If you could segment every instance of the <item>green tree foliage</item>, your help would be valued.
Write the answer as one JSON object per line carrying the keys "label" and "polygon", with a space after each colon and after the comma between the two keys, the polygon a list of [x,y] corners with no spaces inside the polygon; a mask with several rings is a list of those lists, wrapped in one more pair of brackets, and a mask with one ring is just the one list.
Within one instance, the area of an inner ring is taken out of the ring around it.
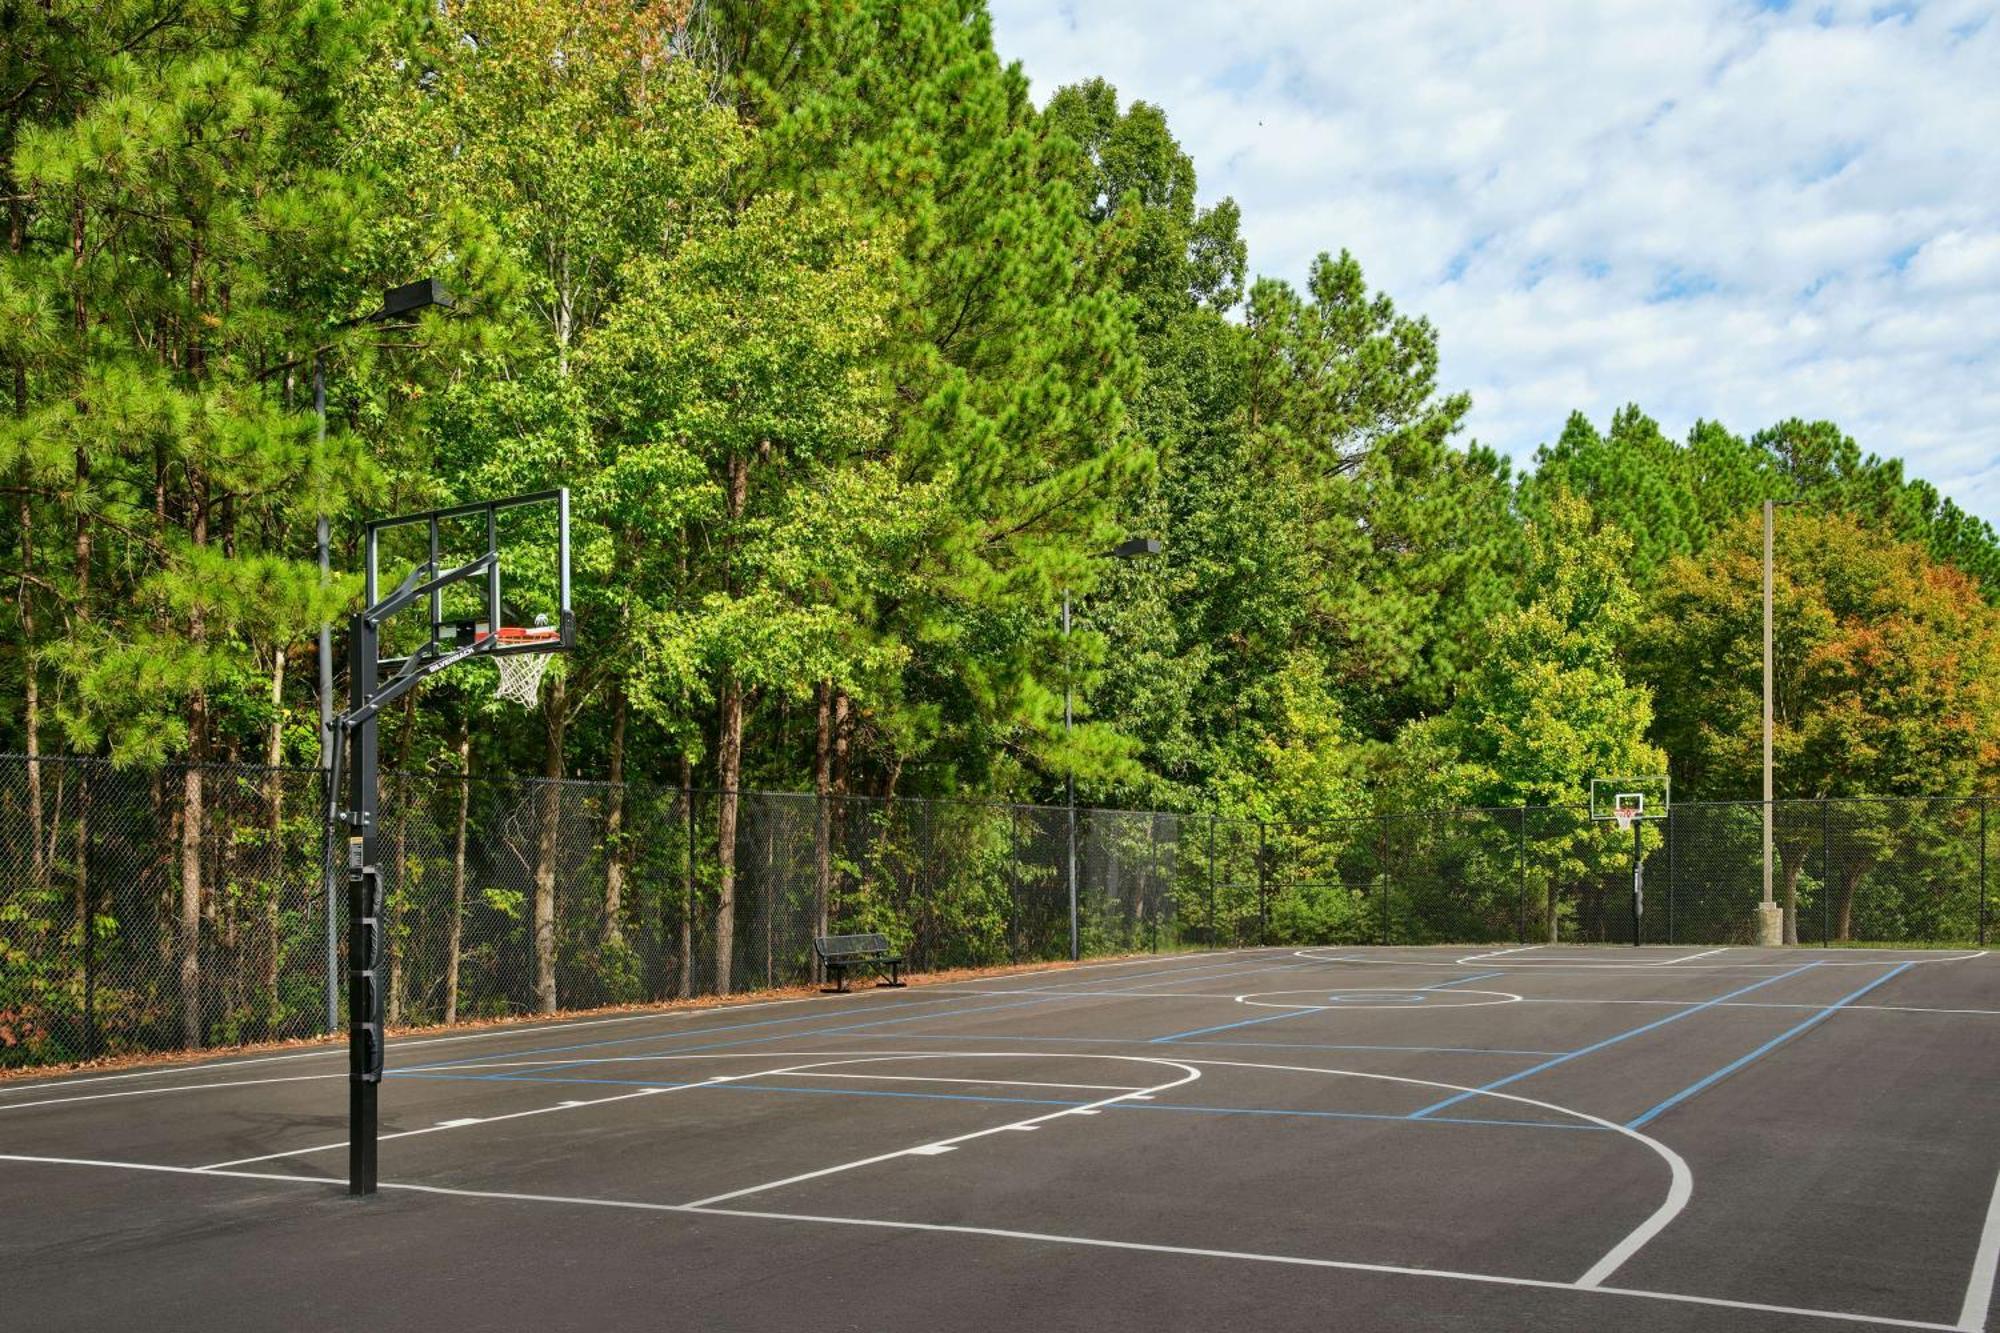
{"label": "green tree foliage", "polygon": [[889,389],[885,458],[905,484],[934,488],[948,513],[911,552],[912,596],[879,604],[871,636],[904,644],[911,658],[898,690],[857,713],[856,751],[864,749],[885,791],[912,749],[935,751],[934,782],[1003,782],[1022,756],[1052,762],[1060,718],[1056,613],[1062,587],[1087,588],[1094,576],[1091,556],[1114,539],[1115,500],[1148,460],[1126,412],[1137,372],[1130,301],[1100,281],[1088,260],[1091,237],[1059,172],[1064,155],[1030,102],[1021,72],[998,63],[983,7],[963,0],[825,6],[801,3],[713,6],[730,93],[760,136],[754,184],[833,201],[885,240],[881,262],[893,292],[881,364]]}
{"label": "green tree foliage", "polygon": [[1477,805],[1573,805],[1593,777],[1666,772],[1666,756],[1646,740],[1653,719],[1652,690],[1627,679],[1619,648],[1637,623],[1642,606],[1627,572],[1628,545],[1616,529],[1596,525],[1588,507],[1579,497],[1557,494],[1548,503],[1546,515],[1527,526],[1528,559],[1522,605],[1491,622],[1487,654],[1438,725],[1453,752],[1469,765],[1465,794]]}
{"label": "green tree foliage", "polygon": [[1618,526],[1632,539],[1631,573],[1643,586],[1674,557],[1699,555],[1717,534],[1769,498],[1817,511],[1848,514],[1902,540],[1915,542],[1980,582],[1988,600],[2000,601],[2000,540],[1989,525],[1966,514],[1925,482],[1905,480],[1900,461],[1867,454],[1833,423],[1789,419],[1744,439],[1707,420],[1697,422],[1684,443],[1671,440],[1634,404],[1615,412],[1608,431],[1600,434],[1582,413],[1573,413],[1556,443],[1538,449],[1535,471],[1522,483],[1521,508],[1532,516],[1555,491],[1566,490],[1587,498],[1600,521]]}
{"label": "green tree foliage", "polygon": [[[1787,511],[1777,529],[1773,587],[1774,683],[1774,778],[1779,799],[1973,794],[1989,788],[2000,769],[2000,615],[1965,573],[1931,559],[1925,549],[1846,516]],[[1664,572],[1659,599],[1635,638],[1634,659],[1656,686],[1660,712],[1655,735],[1673,757],[1680,792],[1707,798],[1753,797],[1760,791],[1762,683],[1761,637],[1762,531],[1752,517],[1732,526],[1698,559],[1679,559]],[[1871,868],[1935,829],[1924,823],[1905,828],[1896,810],[1859,800],[1840,809],[1844,842],[1867,851],[1847,857],[1831,890],[1837,935],[1849,937],[1858,885]],[[1801,874],[1820,831],[1781,824],[1778,837],[1789,937],[1796,939]],[[1940,838],[1940,847],[1962,846],[1964,839]]]}
{"label": "green tree foliage", "polygon": [[[1924,551],[1845,516],[1786,512],[1778,526],[1774,564],[1775,762],[1780,797],[1968,794],[1990,779],[2000,758],[2000,617],[1964,573],[1930,558]],[[1658,738],[1673,756],[1682,791],[1691,797],[1739,798],[1757,795],[1761,760],[1761,614],[1762,538],[1760,522],[1750,517],[1732,526],[1702,557],[1672,564],[1634,644],[1634,659],[1656,686],[1659,708]]]}
{"label": "green tree foliage", "polygon": [[[580,641],[525,716],[479,705],[474,674],[385,720],[388,763],[721,787],[817,788],[813,919],[891,920],[908,905],[858,864],[895,865],[909,820],[843,826],[836,797],[975,793],[1170,806],[1306,831],[1366,810],[1580,800],[1589,777],[1673,766],[1686,794],[1748,791],[1757,624],[1743,578],[1759,502],[1794,501],[1781,520],[1781,782],[1796,794],[1976,790],[1992,783],[1990,605],[2000,604],[2000,544],[1991,528],[1827,422],[1787,420],[1745,437],[1707,420],[1676,440],[1632,405],[1601,427],[1574,415],[1524,478],[1464,431],[1469,401],[1439,379],[1439,330],[1376,290],[1336,236],[1298,282],[1254,277],[1234,201],[1202,202],[1198,170],[1158,108],[1086,79],[1034,106],[1022,71],[999,61],[980,0],[647,0],[378,0],[350,6],[107,3],[8,8],[0,74],[8,248],[0,266],[0,458],[6,747],[87,751],[150,767],[173,759],[309,760],[317,746],[311,631],[353,604],[353,579],[320,585],[313,520],[331,516],[338,566],[352,569],[358,517],[558,485],[572,488]],[[557,934],[589,921],[602,975],[637,977],[623,929],[642,910],[734,937],[734,795],[708,830],[717,876],[643,908],[624,895],[630,824],[620,794],[605,812],[602,904],[556,910],[556,811],[532,819],[535,891],[512,904],[544,1008],[555,1005]],[[1414,851],[1291,832],[1277,851],[1332,885],[1296,930],[1364,937],[1380,901],[1351,890]],[[182,984],[200,983],[193,922],[228,907],[196,855],[213,808],[197,765],[161,801],[175,812]],[[43,792],[29,784],[35,929],[85,930],[88,895],[64,887]],[[966,840],[980,886],[937,911],[993,946],[1010,854],[992,829]],[[459,299],[410,328],[361,323],[385,286],[435,274]],[[511,550],[513,588],[547,602],[548,533],[526,528]],[[1587,831],[1558,837],[1565,874],[1602,869]],[[313,361],[329,371],[326,439],[310,413]],[[1159,537],[1162,559],[1103,559],[1132,536]],[[245,1031],[282,1007],[274,992],[229,1020]],[[1882,832],[1880,858],[1908,853],[1908,834]],[[1496,869],[1454,844],[1459,871]]]}

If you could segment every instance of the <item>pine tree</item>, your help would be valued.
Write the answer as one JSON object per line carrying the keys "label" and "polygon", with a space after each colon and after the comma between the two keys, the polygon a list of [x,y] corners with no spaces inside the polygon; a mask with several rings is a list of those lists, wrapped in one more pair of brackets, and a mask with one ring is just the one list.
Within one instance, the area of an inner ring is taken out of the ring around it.
{"label": "pine tree", "polygon": [[202,983],[196,940],[213,886],[204,885],[204,760],[217,753],[218,717],[267,715],[271,675],[328,604],[300,540],[316,507],[336,507],[371,471],[350,437],[316,449],[310,419],[284,389],[327,311],[302,312],[293,296],[316,277],[310,256],[329,253],[370,204],[366,188],[330,163],[330,137],[313,112],[389,11],[365,6],[332,18],[315,5],[271,6],[245,16],[236,6],[195,4],[170,12],[114,7],[105,29],[48,29],[42,78],[80,78],[78,97],[43,124],[20,127],[11,165],[24,203],[25,233],[0,303],[32,315],[9,342],[9,360],[34,365],[8,438],[38,474],[74,551],[57,589],[69,612],[45,650],[63,685],[57,715],[74,747],[108,746],[121,763],[187,757],[178,795],[180,1005],[187,1044],[203,1039]]}

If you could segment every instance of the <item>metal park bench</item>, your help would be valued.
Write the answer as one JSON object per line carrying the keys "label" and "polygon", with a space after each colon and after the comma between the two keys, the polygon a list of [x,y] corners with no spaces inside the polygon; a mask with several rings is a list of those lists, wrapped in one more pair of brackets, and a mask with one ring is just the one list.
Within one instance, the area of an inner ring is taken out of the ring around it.
{"label": "metal park bench", "polygon": [[871,968],[879,976],[887,968],[888,980],[876,983],[881,986],[898,987],[906,985],[898,976],[903,957],[893,952],[886,936],[871,933],[821,936],[815,937],[814,949],[824,968],[827,978],[835,984],[825,989],[831,993],[843,993],[847,991],[846,979],[849,969],[857,967]]}

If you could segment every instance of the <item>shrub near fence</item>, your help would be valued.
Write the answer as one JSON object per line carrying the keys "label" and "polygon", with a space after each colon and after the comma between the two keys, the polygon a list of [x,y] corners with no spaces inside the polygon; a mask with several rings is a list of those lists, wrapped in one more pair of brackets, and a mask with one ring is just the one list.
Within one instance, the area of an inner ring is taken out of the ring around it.
{"label": "shrub near fence", "polygon": [[[1073,947],[1069,865],[1075,848],[1075,946],[1085,955],[1196,946],[1582,942],[1633,943],[1630,839],[1567,807],[1482,808],[1281,826],[1192,814],[749,792],[739,798],[730,939],[715,936],[722,878],[715,793],[654,785],[386,774],[381,852],[388,897],[388,1016],[403,1026],[812,983],[811,936],[822,931],[881,931],[921,970],[1064,959]],[[338,1026],[344,1014],[344,882],[336,878],[329,931],[319,771],[216,765],[121,771],[98,759],[0,757],[0,1066],[314,1035]],[[1775,803],[1773,888],[1796,942],[1983,943],[1991,922],[1990,873],[2000,867],[2000,819],[1979,798]],[[1640,943],[1746,944],[1762,889],[1759,803],[1682,803],[1644,831],[1646,900]]]}

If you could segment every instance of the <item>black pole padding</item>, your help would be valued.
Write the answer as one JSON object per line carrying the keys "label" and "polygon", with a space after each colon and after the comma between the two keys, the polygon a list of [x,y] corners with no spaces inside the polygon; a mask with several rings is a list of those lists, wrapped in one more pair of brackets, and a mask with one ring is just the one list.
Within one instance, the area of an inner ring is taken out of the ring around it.
{"label": "black pole padding", "polygon": [[376,1193],[378,1094],[383,1068],[383,990],[381,984],[383,892],[376,857],[376,832],[379,801],[377,716],[368,708],[376,691],[380,629],[365,615],[355,615],[350,622],[350,718],[358,719],[347,729],[351,748],[347,818],[349,955],[348,959],[350,1087],[349,1195],[364,1196]]}
{"label": "black pole padding", "polygon": [[1632,913],[1633,945],[1640,948],[1642,941],[1644,856],[1643,843],[1643,821],[1635,817],[1632,823],[1634,841],[1633,846],[1633,862]]}

